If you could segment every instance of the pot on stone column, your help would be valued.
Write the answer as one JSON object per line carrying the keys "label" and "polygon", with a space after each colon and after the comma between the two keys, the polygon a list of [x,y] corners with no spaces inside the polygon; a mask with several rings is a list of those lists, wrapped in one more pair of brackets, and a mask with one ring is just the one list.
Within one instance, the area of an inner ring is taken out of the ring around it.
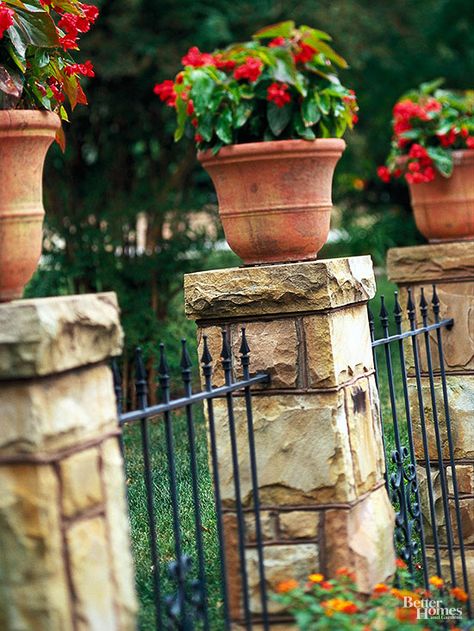
{"label": "pot on stone column", "polygon": [[431,242],[467,240],[474,240],[474,150],[457,150],[452,152],[454,164],[454,168],[451,177],[446,178],[437,173],[433,181],[426,183],[409,184],[411,202],[414,212],[414,217],[418,230]]}
{"label": "pot on stone column", "polygon": [[198,158],[211,177],[217,192],[220,214],[226,238],[232,250],[243,259],[244,264],[277,263],[315,259],[328,237],[332,204],[332,181],[335,167],[345,147],[343,139],[330,138],[311,141],[303,140],[285,140],[242,144],[223,147],[216,156],[210,151],[198,153]]}
{"label": "pot on stone column", "polygon": [[22,297],[24,287],[31,277],[37,266],[41,254],[42,236],[42,227],[44,212],[42,197],[42,178],[45,156],[60,126],[60,119],[55,113],[33,110],[0,110],[0,172],[1,176],[0,197],[0,303]]}

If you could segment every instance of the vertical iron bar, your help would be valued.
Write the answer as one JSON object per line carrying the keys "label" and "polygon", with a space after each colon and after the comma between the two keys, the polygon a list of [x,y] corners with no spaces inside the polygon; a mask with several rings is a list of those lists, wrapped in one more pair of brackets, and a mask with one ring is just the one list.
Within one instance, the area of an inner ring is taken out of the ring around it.
{"label": "vertical iron bar", "polygon": [[[396,524],[403,539],[403,547],[402,552],[404,560],[408,562],[408,568],[412,576],[414,570],[413,559],[411,523],[408,512],[405,483],[404,469],[403,462],[406,450],[402,446],[399,431],[398,414],[396,404],[396,399],[390,343],[385,343],[384,346],[386,364],[388,376],[389,393],[393,423],[396,451],[392,453],[392,457],[393,461],[397,467],[397,472],[390,477],[392,489],[392,497],[396,496],[400,504],[400,510],[396,517]],[[388,314],[385,305],[384,296],[381,296],[381,303],[380,320],[385,338],[389,337]]]}
{"label": "vertical iron bar", "polygon": [[[457,528],[461,558],[464,590],[469,594],[469,587],[466,563],[464,542],[462,530],[462,524],[459,500],[456,467],[453,444],[447,385],[446,377],[443,345],[441,328],[436,328],[437,337],[438,353],[442,386],[449,454],[451,468]],[[440,322],[440,304],[435,285],[433,285],[432,307],[436,323]],[[467,600],[467,612],[469,617],[472,616],[470,599]]]}
{"label": "vertical iron bar", "polygon": [[[409,447],[411,463],[411,471],[407,474],[408,488],[408,505],[411,513],[417,524],[417,528],[422,542],[424,541],[424,533],[422,512],[419,492],[417,471],[416,469],[417,465],[414,445],[412,420],[408,390],[408,381],[407,376],[404,343],[403,339],[399,339],[398,343],[402,380],[405,409],[409,442]],[[394,316],[397,334],[402,335],[402,309],[399,302],[398,291],[395,291],[395,297]],[[426,552],[423,542],[421,546],[423,576],[425,588],[429,589],[429,582]],[[410,491],[414,493],[416,502],[415,507],[411,508]]]}
{"label": "vertical iron bar", "polygon": [[[242,505],[240,487],[240,477],[237,442],[233,404],[232,393],[228,393],[226,397],[229,422],[229,428],[234,477],[234,485],[238,527],[238,545],[241,568],[244,613],[246,630],[251,631],[252,627],[248,588],[248,580],[246,564],[245,547],[245,526]],[[222,334],[223,345],[221,355],[225,378],[226,385],[232,384],[232,358],[231,349],[227,337],[227,332],[223,329]]]}
{"label": "vertical iron bar", "polygon": [[[148,419],[144,418],[140,422],[144,467],[144,477],[146,492],[152,566],[152,575],[153,579],[155,612],[157,624],[157,628],[161,628],[162,624],[161,594],[160,577],[160,569],[157,545],[157,540],[156,523],[154,509],[154,498],[152,474],[152,466],[150,456],[150,450],[148,424]],[[136,375],[135,385],[136,389],[138,407],[142,409],[146,408],[148,403],[148,387],[141,349],[137,347],[135,355]]]}
{"label": "vertical iron bar", "polygon": [[[220,482],[215,423],[213,404],[213,400],[210,396],[207,400],[207,410],[209,427],[209,431],[214,490],[217,521],[217,529],[220,552],[219,556],[222,587],[223,608],[225,623],[225,631],[230,631],[230,621],[228,601],[227,572],[225,553],[225,542],[222,513],[222,506],[220,490]],[[201,361],[206,391],[212,393],[212,357],[209,351],[207,337],[205,334],[203,337],[203,350]]]}
{"label": "vertical iron bar", "polygon": [[[186,623],[185,600],[185,577],[183,572],[182,555],[182,545],[181,538],[176,467],[174,454],[173,433],[171,415],[170,411],[165,411],[164,416],[167,450],[168,472],[170,487],[170,493],[172,508],[172,515],[176,562],[177,563],[176,574],[178,591],[177,595],[178,601],[179,616],[184,627]],[[168,365],[166,359],[163,342],[160,346],[159,378],[162,394],[163,403],[168,403],[170,399]]]}
{"label": "vertical iron bar", "polygon": [[[269,627],[267,599],[266,584],[263,551],[263,541],[260,512],[259,486],[258,481],[257,462],[253,422],[253,413],[250,387],[248,385],[244,390],[245,397],[250,459],[253,493],[257,548],[260,586],[259,585],[262,605],[262,613],[264,630],[267,631]],[[240,349],[242,370],[244,381],[249,379],[250,351],[246,338],[245,327],[242,327],[242,336]]]}
{"label": "vertical iron bar", "polygon": [[[375,373],[375,380],[377,391],[379,395],[379,405],[380,427],[382,442],[385,464],[385,473],[384,471],[385,486],[388,494],[390,494],[389,487],[388,474],[389,466],[385,434],[381,401],[381,394],[378,375],[378,364],[376,354],[378,350],[372,346],[372,350]],[[375,341],[375,319],[369,305],[367,304],[370,334],[372,343]]]}
{"label": "vertical iron bar", "polygon": [[[114,390],[116,399],[117,413],[119,420],[122,413],[122,403],[123,399],[122,382],[120,371],[117,360],[116,358],[112,358],[111,366],[113,377]],[[122,457],[125,462],[125,452],[123,436],[123,428],[119,425],[120,432],[118,436],[119,445]]]}
{"label": "vertical iron bar", "polygon": [[[413,334],[412,339],[412,343],[417,391],[418,404],[420,415],[420,424],[425,461],[430,512],[432,523],[432,528],[435,553],[436,567],[438,576],[442,576],[440,557],[437,522],[432,484],[431,469],[431,465],[426,427],[426,421],[425,417],[419,354],[417,336]],[[410,328],[413,332],[416,328],[416,311],[412,296],[412,290],[408,287],[408,297],[407,310]],[[422,541],[422,546],[425,547],[425,541]]]}
{"label": "vertical iron bar", "polygon": [[[186,405],[186,414],[188,438],[190,453],[190,465],[194,510],[196,546],[198,558],[198,568],[204,628],[207,631],[210,629],[209,624],[204,551],[201,510],[198,481],[199,477],[196,453],[196,444],[194,424],[192,405]],[[182,338],[182,343],[181,368],[185,397],[190,397],[192,393],[191,378],[191,363],[187,349],[186,340]]]}
{"label": "vertical iron bar", "polygon": [[[433,421],[438,459],[438,467],[441,480],[442,500],[446,526],[447,542],[450,567],[450,572],[452,584],[456,585],[456,576],[454,564],[453,547],[453,537],[448,499],[448,491],[446,477],[446,473],[443,461],[443,449],[441,439],[436,398],[436,394],[433,371],[431,350],[430,337],[429,331],[424,331],[426,357],[429,380],[433,417]],[[428,326],[428,307],[424,293],[424,289],[422,286],[421,291],[420,308],[424,327]]]}

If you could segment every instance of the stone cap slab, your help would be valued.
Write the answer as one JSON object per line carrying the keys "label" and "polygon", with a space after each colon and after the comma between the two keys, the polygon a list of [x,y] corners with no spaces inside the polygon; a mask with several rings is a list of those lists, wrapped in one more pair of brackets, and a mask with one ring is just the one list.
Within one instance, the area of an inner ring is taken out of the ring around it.
{"label": "stone cap slab", "polygon": [[444,243],[389,249],[387,259],[387,269],[389,280],[401,284],[405,283],[432,282],[449,279],[456,280],[474,279],[474,241]]}
{"label": "stone cap slab", "polygon": [[211,320],[255,316],[313,312],[326,310],[351,304],[366,301],[375,295],[375,281],[371,256],[352,257],[283,264],[254,266],[207,271],[185,275],[184,280],[186,317],[195,320]]}
{"label": "stone cap slab", "polygon": [[0,304],[0,381],[48,375],[96,363],[121,353],[123,341],[123,335],[119,318],[119,309],[116,296],[113,292],[107,293],[21,300]]}

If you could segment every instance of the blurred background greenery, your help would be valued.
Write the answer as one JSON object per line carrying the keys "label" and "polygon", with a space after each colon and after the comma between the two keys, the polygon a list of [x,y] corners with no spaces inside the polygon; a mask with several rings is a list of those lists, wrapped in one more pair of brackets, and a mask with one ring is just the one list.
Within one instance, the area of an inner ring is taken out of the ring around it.
{"label": "blurred background greenery", "polygon": [[64,156],[56,146],[49,153],[45,177],[46,234],[43,261],[27,291],[30,296],[114,290],[118,293],[129,349],[141,343],[153,366],[151,350],[161,338],[177,340],[183,333],[193,337],[189,323],[185,325],[182,304],[182,274],[195,270],[239,264],[238,258],[224,249],[216,211],[216,199],[209,178],[196,161],[192,138],[178,144],[173,143],[174,111],[164,106],[152,92],[154,84],[177,74],[183,54],[194,44],[206,51],[245,39],[262,26],[289,18],[324,30],[333,36],[335,46],[351,65],[341,76],[344,84],[355,89],[360,105],[359,122],[354,133],[345,135],[348,147],[337,169],[334,191],[335,205],[332,238],[322,253],[323,257],[370,253],[377,267],[383,268],[387,247],[423,242],[413,226],[406,188],[399,184],[385,185],[375,178],[375,169],[384,159],[389,147],[391,108],[401,93],[423,81],[444,75],[450,88],[467,88],[474,75],[474,15],[472,0],[393,0],[384,3],[371,0],[258,0],[99,0],[101,15],[93,31],[83,38],[81,55],[95,64],[97,76],[86,87],[90,105],[76,110],[66,130],[68,146]]}

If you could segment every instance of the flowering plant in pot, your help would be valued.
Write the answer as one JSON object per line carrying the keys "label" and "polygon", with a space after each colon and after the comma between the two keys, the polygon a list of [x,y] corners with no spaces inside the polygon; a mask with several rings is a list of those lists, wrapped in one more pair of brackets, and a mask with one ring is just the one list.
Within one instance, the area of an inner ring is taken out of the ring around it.
{"label": "flowering plant in pot", "polygon": [[175,108],[177,117],[176,141],[192,130],[199,151],[198,158],[209,173],[216,187],[224,230],[230,246],[248,264],[313,259],[327,239],[332,204],[331,187],[334,168],[345,146],[342,135],[357,122],[357,105],[354,92],[342,85],[337,75],[338,68],[347,68],[347,62],[331,47],[329,34],[306,26],[297,27],[291,20],[259,30],[250,42],[238,43],[212,53],[203,53],[193,46],[182,59],[184,68],[175,77],[155,86],[155,93],[168,105]]}
{"label": "flowering plant in pot", "polygon": [[77,104],[86,104],[87,100],[81,86],[81,78],[95,76],[91,62],[77,63],[73,56],[78,49],[78,40],[81,34],[88,31],[98,15],[97,7],[71,0],[0,0],[0,171],[2,175],[2,186],[0,190],[0,302],[19,297],[36,267],[41,253],[43,210],[42,199],[42,176],[44,160],[48,149],[54,139],[64,148],[64,135],[60,120],[68,121],[67,107],[73,110]]}
{"label": "flowering plant in pot", "polygon": [[393,108],[393,137],[391,149],[385,165],[378,168],[378,174],[385,183],[394,178],[404,178],[408,183],[417,226],[421,233],[431,241],[474,239],[474,91],[460,92],[449,91],[441,88],[443,80],[437,80],[431,83],[422,84],[419,88],[402,96]]}

